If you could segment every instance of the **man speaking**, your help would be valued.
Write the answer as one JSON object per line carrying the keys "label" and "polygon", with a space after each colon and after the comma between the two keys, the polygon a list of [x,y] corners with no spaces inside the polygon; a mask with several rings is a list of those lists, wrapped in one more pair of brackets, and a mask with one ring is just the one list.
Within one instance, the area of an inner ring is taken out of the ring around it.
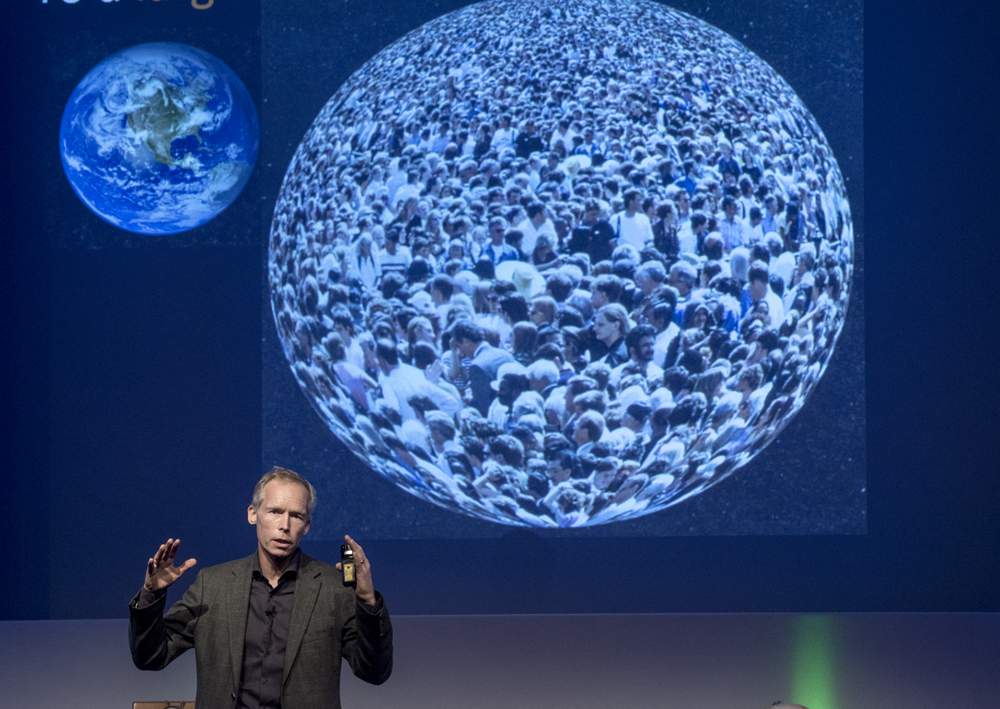
{"label": "man speaking", "polygon": [[356,589],[344,586],[339,563],[335,567],[299,552],[299,543],[309,529],[316,498],[314,487],[295,471],[274,467],[257,481],[246,517],[257,533],[257,551],[250,557],[203,569],[183,597],[164,614],[166,589],[197,563],[194,558],[175,564],[180,539],[168,539],[148,561],[143,587],[130,604],[130,645],[134,664],[142,670],[160,670],[192,646],[197,652],[197,706],[212,709],[296,709],[339,707],[340,666],[345,657],[357,677],[377,685],[387,680],[392,670],[392,629],[382,597],[374,589],[371,560],[350,536],[344,537],[354,553]]}

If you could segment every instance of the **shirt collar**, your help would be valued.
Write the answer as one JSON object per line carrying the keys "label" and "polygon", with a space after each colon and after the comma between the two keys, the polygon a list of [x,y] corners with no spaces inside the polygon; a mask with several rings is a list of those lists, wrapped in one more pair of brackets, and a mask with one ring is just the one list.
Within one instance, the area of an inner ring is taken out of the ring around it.
{"label": "shirt collar", "polygon": [[[297,548],[293,557],[279,578],[279,581],[286,577],[293,578],[297,577],[301,562],[301,551]],[[258,552],[252,555],[252,568],[251,566],[252,575],[264,578],[260,565]]]}

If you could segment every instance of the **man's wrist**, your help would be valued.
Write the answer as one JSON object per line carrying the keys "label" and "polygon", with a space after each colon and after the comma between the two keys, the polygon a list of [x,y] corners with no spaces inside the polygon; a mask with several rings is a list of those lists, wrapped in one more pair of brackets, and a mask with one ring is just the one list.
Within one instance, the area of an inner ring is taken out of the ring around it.
{"label": "man's wrist", "polygon": [[165,589],[156,590],[152,590],[148,588],[143,584],[138,595],[136,608],[141,609],[149,607],[157,604],[166,596]]}

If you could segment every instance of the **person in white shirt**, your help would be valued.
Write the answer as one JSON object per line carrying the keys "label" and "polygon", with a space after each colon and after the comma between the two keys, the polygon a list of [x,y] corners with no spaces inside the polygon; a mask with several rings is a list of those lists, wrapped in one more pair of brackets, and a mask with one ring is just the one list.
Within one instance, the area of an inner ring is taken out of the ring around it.
{"label": "person in white shirt", "polygon": [[616,387],[625,373],[638,373],[649,379],[657,379],[662,377],[663,371],[661,367],[653,362],[656,333],[655,329],[650,325],[641,324],[631,329],[625,339],[626,348],[629,355],[629,360],[613,368],[609,382]]}
{"label": "person in white shirt", "polygon": [[747,244],[750,240],[744,222],[736,215],[738,206],[736,200],[731,196],[727,195],[722,202],[724,217],[719,223],[719,231],[722,235],[726,252]]}
{"label": "person in white shirt", "polygon": [[386,183],[386,187],[390,205],[395,205],[396,194],[398,189],[408,182],[407,168],[409,161],[408,157],[404,156],[400,156],[390,168],[389,177]]}
{"label": "person in white shirt", "polygon": [[349,263],[351,275],[361,281],[365,289],[370,291],[374,290],[381,277],[381,266],[378,256],[373,250],[373,238],[368,234],[363,234],[357,242],[355,252]]}
{"label": "person in white shirt", "polygon": [[746,231],[750,244],[756,244],[764,240],[765,234],[762,221],[763,217],[761,209],[756,206],[749,207],[749,217]]}
{"label": "person in white shirt", "polygon": [[767,305],[771,328],[777,328],[784,319],[784,306],[781,299],[770,287],[768,265],[762,261],[754,261],[750,266],[747,285],[743,290],[741,300],[741,317],[745,317],[755,304],[764,301]]}
{"label": "person in white shirt", "polygon": [[669,300],[662,300],[653,305],[649,311],[649,321],[657,332],[654,341],[652,362],[662,367],[665,361],[668,350],[673,340],[680,332],[680,328],[674,321],[674,304]]}
{"label": "person in white shirt", "polygon": [[511,126],[511,120],[509,115],[502,115],[499,120],[499,126],[493,134],[491,141],[491,148],[498,151],[507,148],[511,148],[513,145],[514,132]]}
{"label": "person in white shirt", "polygon": [[578,417],[573,430],[573,440],[577,445],[577,453],[578,457],[590,452],[594,444],[604,436],[606,429],[606,423],[603,415],[597,411],[587,410]]}
{"label": "person in white shirt", "polygon": [[360,339],[355,336],[355,326],[347,307],[338,307],[333,313],[332,318],[334,332],[342,338],[345,351],[345,360],[364,372],[366,365],[365,354]]}
{"label": "person in white shirt", "polygon": [[653,240],[652,227],[648,217],[640,211],[641,203],[641,193],[637,190],[629,190],[624,193],[624,209],[613,216],[610,223],[615,232],[618,245],[629,244],[641,252],[643,248]]}
{"label": "person in white shirt", "polygon": [[431,411],[426,413],[425,420],[426,426],[430,434],[430,440],[435,458],[435,462],[440,469],[448,470],[447,453],[453,451],[462,451],[461,447],[456,441],[456,430],[454,421],[451,416],[441,411]]}
{"label": "person in white shirt", "polygon": [[756,206],[756,201],[753,192],[753,184],[749,177],[745,175],[740,177],[738,185],[740,194],[738,198],[739,216],[745,221],[749,223],[751,215],[750,210]]}
{"label": "person in white shirt", "polygon": [[554,150],[557,143],[561,141],[566,154],[570,153],[573,147],[573,139],[576,135],[570,126],[570,121],[563,119],[558,122],[558,126],[553,132],[549,141],[549,150]]}
{"label": "person in white shirt", "polygon": [[404,421],[416,418],[416,413],[408,401],[415,396],[424,396],[433,401],[436,407],[450,416],[454,416],[462,407],[462,402],[443,389],[430,382],[422,371],[416,367],[400,362],[396,345],[388,340],[379,340],[376,345],[376,355],[381,372],[379,379],[386,400],[397,410]]}
{"label": "person in white shirt", "polygon": [[699,241],[702,239],[707,227],[707,218],[703,212],[694,212],[687,221],[682,225],[678,231],[678,239],[681,254],[697,254],[699,247]]}
{"label": "person in white shirt", "polygon": [[450,309],[452,296],[455,290],[455,284],[453,279],[446,274],[441,273],[433,277],[429,285],[429,290],[435,309],[438,320],[441,324],[446,323],[449,309]]}
{"label": "person in white shirt", "polygon": [[545,205],[540,202],[534,202],[526,208],[527,218],[519,223],[515,228],[523,234],[520,251],[530,259],[533,252],[539,235],[544,234],[550,236],[553,244],[558,243],[557,235],[553,223],[547,217]]}

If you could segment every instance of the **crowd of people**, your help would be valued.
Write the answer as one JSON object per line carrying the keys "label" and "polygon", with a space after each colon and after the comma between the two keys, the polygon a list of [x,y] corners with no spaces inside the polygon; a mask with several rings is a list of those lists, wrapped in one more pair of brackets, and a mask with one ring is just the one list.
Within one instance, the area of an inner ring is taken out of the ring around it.
{"label": "crowd of people", "polygon": [[346,82],[320,113],[291,163],[275,211],[270,240],[269,280],[276,327],[295,377],[326,424],[384,475],[423,498],[508,524],[576,526],[622,519],[664,506],[718,481],[765,446],[803,402],[827,364],[846,313],[852,266],[853,233],[844,183],[816,121],[780,77],[732,38],[702,22],[652,2],[591,2],[485,2],[436,19],[381,52]]}

